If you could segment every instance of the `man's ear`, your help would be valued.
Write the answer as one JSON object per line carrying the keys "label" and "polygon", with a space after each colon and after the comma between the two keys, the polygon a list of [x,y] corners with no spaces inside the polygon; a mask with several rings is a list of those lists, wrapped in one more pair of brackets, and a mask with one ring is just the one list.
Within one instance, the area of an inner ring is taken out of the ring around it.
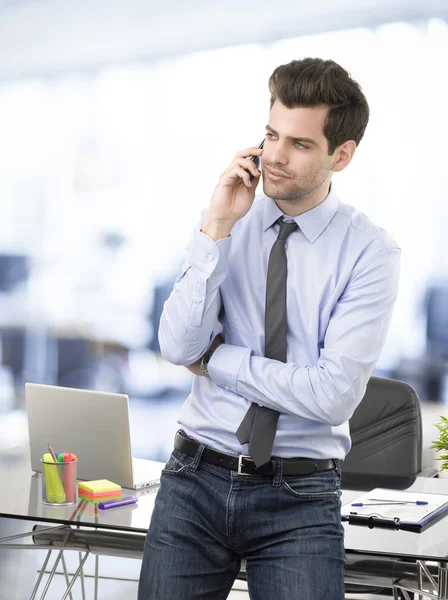
{"label": "man's ear", "polygon": [[356,148],[356,143],[352,140],[348,140],[336,148],[333,156],[333,160],[331,170],[334,172],[339,172],[346,168],[351,161],[354,155]]}

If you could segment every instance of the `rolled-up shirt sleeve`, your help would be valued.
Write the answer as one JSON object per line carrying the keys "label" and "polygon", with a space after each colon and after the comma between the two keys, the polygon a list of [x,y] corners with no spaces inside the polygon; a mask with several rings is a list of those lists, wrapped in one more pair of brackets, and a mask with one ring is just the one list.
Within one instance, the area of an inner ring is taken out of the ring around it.
{"label": "rolled-up shirt sleeve", "polygon": [[233,392],[251,401],[278,411],[334,426],[340,425],[349,419],[364,395],[367,383],[384,346],[397,294],[400,268],[400,248],[389,248],[377,252],[349,282],[334,308],[325,336],[323,347],[316,365],[302,365],[287,363],[253,355],[250,349],[224,344],[215,351],[208,365],[209,377],[217,385]]}
{"label": "rolled-up shirt sleeve", "polygon": [[231,237],[221,239],[216,242],[200,231],[202,220],[194,230],[191,240],[187,247],[187,259],[183,265],[181,275],[177,278],[172,292],[164,306],[159,327],[159,342],[162,355],[171,363],[185,366],[193,363],[204,354],[214,337],[223,331],[218,319],[222,304],[219,287],[225,278],[231,244]]}

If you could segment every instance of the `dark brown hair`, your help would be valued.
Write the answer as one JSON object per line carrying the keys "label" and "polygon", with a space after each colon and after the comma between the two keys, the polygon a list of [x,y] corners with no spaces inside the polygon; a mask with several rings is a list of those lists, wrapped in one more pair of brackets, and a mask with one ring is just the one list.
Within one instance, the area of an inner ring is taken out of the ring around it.
{"label": "dark brown hair", "polygon": [[354,140],[358,146],[364,134],[369,118],[369,107],[366,99],[358,83],[352,79],[347,71],[334,61],[317,58],[306,58],[301,60],[294,60],[289,63],[276,68],[269,79],[269,88],[271,95],[270,104],[271,108],[276,100],[280,101],[286,108],[328,106],[329,110],[326,122],[324,126],[324,134],[328,141],[330,156],[339,145],[348,140]]}

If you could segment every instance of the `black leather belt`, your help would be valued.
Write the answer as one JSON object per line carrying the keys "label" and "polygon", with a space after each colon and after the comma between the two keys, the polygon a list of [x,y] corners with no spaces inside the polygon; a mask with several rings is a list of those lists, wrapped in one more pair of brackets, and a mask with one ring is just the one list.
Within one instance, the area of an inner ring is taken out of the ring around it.
{"label": "black leather belt", "polygon": [[[233,455],[218,451],[209,447],[205,447],[202,456],[202,460],[211,464],[224,467],[236,471],[240,474],[259,475],[274,475],[276,468],[276,461],[274,457],[267,463],[257,469],[250,456],[242,455]],[[335,469],[336,463],[335,459],[289,458],[282,458],[282,471],[283,475],[310,475],[317,472],[329,471]],[[175,436],[174,447],[188,456],[195,457],[197,449],[201,445],[196,441],[179,432]]]}

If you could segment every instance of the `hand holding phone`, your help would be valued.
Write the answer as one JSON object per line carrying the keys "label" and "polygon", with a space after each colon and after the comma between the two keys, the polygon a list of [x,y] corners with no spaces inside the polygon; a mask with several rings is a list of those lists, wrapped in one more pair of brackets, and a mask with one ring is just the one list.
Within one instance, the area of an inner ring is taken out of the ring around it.
{"label": "hand holding phone", "polygon": [[251,147],[237,152],[231,164],[221,175],[212,197],[209,211],[200,230],[214,240],[228,237],[234,224],[240,219],[245,216],[252,206],[261,174],[257,167],[263,151],[264,140],[256,147]]}

